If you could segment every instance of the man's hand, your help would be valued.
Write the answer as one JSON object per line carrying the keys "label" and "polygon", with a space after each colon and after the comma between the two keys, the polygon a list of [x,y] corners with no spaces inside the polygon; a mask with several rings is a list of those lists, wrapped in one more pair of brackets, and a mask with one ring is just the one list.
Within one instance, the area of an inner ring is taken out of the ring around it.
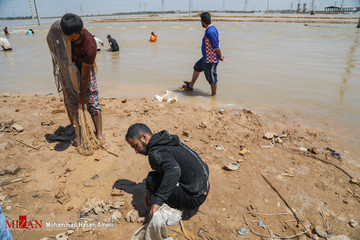
{"label": "man's hand", "polygon": [[80,103],[82,105],[84,105],[88,103],[88,98],[87,100],[86,94],[80,94],[79,104]]}
{"label": "man's hand", "polygon": [[146,192],[143,198],[145,207],[148,208],[150,208],[151,194],[151,192],[147,190],[146,191]]}
{"label": "man's hand", "polygon": [[220,58],[221,61],[225,62],[225,57],[222,55]]}
{"label": "man's hand", "polygon": [[150,221],[152,219],[153,215],[160,207],[159,205],[155,204],[154,203],[151,207],[149,215]]}

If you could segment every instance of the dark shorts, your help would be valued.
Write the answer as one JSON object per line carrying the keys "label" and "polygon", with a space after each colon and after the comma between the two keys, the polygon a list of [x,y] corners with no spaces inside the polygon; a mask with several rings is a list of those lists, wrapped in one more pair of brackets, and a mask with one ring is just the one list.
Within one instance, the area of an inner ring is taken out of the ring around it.
{"label": "dark shorts", "polygon": [[204,71],[205,76],[210,85],[213,85],[217,83],[218,81],[217,77],[217,73],[216,71],[218,63],[206,63],[202,60],[204,59],[202,58],[196,62],[193,69],[198,72],[200,72]]}

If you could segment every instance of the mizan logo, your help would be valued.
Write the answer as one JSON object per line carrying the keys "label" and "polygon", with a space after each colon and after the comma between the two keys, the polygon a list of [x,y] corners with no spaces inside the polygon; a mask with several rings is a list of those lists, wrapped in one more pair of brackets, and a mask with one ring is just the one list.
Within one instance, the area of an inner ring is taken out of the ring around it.
{"label": "mizan logo", "polygon": [[14,220],[10,221],[6,220],[6,224],[5,227],[8,228],[29,229],[34,228],[42,228],[42,220],[39,221],[35,220],[27,220],[27,216],[21,215],[19,217],[19,220]]}

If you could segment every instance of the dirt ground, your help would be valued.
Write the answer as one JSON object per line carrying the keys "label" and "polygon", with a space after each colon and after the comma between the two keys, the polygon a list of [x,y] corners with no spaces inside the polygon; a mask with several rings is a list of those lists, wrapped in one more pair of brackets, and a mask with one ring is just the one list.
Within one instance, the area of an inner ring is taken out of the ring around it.
{"label": "dirt ground", "polygon": [[[49,96],[12,96],[4,94],[0,99],[0,202],[9,223],[25,215],[28,220],[42,221],[42,227],[23,229],[11,228],[14,239],[54,239],[57,234],[73,230],[68,239],[131,239],[132,234],[143,224],[127,222],[125,217],[129,211],[135,209],[141,217],[147,213],[142,203],[144,188],[143,180],[151,169],[145,156],[137,155],[124,139],[128,127],[135,122],[145,123],[155,132],[165,129],[172,134],[177,134],[183,142],[196,151],[209,166],[211,188],[208,198],[200,208],[200,212],[188,221],[183,221],[184,231],[180,230],[180,225],[169,227],[169,235],[174,239],[210,239],[214,240],[247,239],[272,239],[268,237],[300,235],[293,239],[311,239],[303,233],[304,228],[311,229],[307,234],[316,240],[318,235],[331,239],[347,239],[334,236],[345,235],[350,239],[360,239],[360,227],[355,225],[360,219],[360,187],[355,180],[360,178],[360,170],[346,160],[350,156],[358,161],[353,152],[346,150],[324,131],[305,126],[285,115],[275,118],[268,115],[258,115],[249,110],[194,107],[180,103],[167,103],[145,98],[111,99],[101,99],[104,135],[111,144],[109,151],[98,150],[91,156],[81,156],[69,141],[51,141],[50,136],[63,130],[69,124],[64,105],[59,97]],[[96,198],[105,202],[118,198],[125,203],[118,209],[122,214],[121,220],[110,227],[46,227],[46,223],[102,223],[110,225],[113,209],[96,215],[94,219],[80,219],[80,212],[89,198]],[[232,162],[240,163],[240,167],[234,171],[226,171],[223,167]],[[20,167],[20,171],[13,175],[1,171],[11,166]],[[238,233],[240,226],[245,228],[250,232],[242,236]],[[111,196],[113,188],[122,190],[119,196]],[[268,140],[264,138],[265,133],[273,133],[277,138],[270,135]],[[266,225],[266,230],[258,225],[259,219]],[[353,220],[353,227],[348,223]],[[296,215],[290,211],[289,206]]]}

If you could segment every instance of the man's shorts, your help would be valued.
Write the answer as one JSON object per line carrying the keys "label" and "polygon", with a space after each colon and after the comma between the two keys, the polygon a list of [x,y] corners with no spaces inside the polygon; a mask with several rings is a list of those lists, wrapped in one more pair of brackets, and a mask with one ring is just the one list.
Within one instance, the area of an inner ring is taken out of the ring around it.
{"label": "man's shorts", "polygon": [[99,103],[98,88],[95,74],[93,74],[93,71],[90,71],[89,83],[88,85],[87,96],[88,100],[87,107],[88,112],[93,116],[94,115],[101,111],[101,109]]}
{"label": "man's shorts", "polygon": [[217,73],[216,71],[218,63],[206,63],[202,60],[204,59],[202,58],[196,62],[194,66],[194,70],[198,72],[200,72],[204,71],[205,76],[210,85],[213,85],[217,83],[218,81],[217,77]]}

